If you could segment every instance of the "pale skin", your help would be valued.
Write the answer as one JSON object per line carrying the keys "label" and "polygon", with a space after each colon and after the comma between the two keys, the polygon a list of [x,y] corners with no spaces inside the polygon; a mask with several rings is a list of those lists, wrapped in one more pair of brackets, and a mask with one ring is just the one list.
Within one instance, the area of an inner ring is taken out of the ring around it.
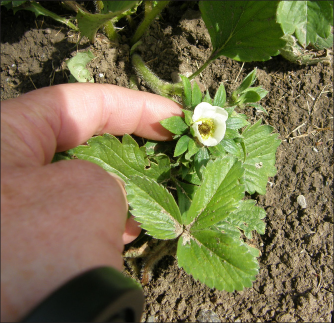
{"label": "pale skin", "polygon": [[182,115],[181,108],[177,103],[157,95],[135,91],[111,85],[93,84],[86,83],[61,85],[40,89],[1,103],[1,321],[18,321],[57,288],[82,272],[100,266],[110,266],[122,271],[123,264],[122,253],[125,244],[134,240],[140,232],[140,228],[133,218],[127,219],[127,204],[125,191],[121,183],[98,166],[89,162],[80,160],[62,161],[50,164],[55,152],[67,150],[85,142],[95,134],[110,133],[114,135],[132,134],[154,140],[170,140],[172,135],[159,124],[160,120],[177,115]]}

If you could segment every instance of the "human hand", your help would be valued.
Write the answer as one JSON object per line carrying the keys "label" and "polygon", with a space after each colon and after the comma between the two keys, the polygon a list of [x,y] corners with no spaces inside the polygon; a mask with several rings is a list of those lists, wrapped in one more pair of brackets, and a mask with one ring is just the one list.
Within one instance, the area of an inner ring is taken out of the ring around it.
{"label": "human hand", "polygon": [[79,83],[43,88],[3,102],[1,108],[1,321],[18,321],[53,291],[67,281],[87,270],[101,266],[111,266],[121,271],[123,265],[122,252],[125,244],[135,239],[141,230],[132,218],[127,220],[127,205],[125,192],[120,182],[97,165],[81,160],[62,161],[50,164],[55,152],[67,150],[85,142],[94,134],[110,133],[114,135],[133,134],[150,139],[159,140],[171,140],[171,134],[159,124],[160,120],[182,113],[179,105],[168,99],[152,94],[135,91],[111,85]]}

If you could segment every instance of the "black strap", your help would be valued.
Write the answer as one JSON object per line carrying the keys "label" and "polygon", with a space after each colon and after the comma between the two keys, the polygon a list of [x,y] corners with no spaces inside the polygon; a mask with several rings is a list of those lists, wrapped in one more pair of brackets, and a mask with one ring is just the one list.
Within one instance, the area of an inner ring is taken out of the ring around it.
{"label": "black strap", "polygon": [[61,287],[48,297],[25,317],[21,322],[140,322],[144,304],[144,296],[140,285],[111,267],[103,267],[91,270],[73,279]]}

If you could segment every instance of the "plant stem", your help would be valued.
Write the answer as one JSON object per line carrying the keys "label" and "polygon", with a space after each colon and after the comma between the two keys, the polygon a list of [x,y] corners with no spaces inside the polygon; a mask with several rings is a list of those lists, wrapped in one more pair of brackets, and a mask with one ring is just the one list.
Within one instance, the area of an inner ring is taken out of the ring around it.
{"label": "plant stem", "polygon": [[145,64],[139,55],[135,53],[132,56],[132,63],[136,71],[137,75],[143,79],[154,92],[160,95],[167,97],[171,95],[177,95],[181,96],[183,92],[183,88],[182,83],[173,84],[165,82],[159,79]]}
{"label": "plant stem", "polygon": [[59,22],[63,23],[69,27],[76,31],[79,31],[79,29],[72,23],[67,19],[63,18],[41,6],[40,4],[33,2],[31,2],[25,9],[32,7],[32,9],[33,11],[43,15],[48,16]]}
{"label": "plant stem", "polygon": [[144,19],[138,27],[134,35],[131,40],[132,45],[139,41],[140,39],[146,31],[149,26],[157,15],[168,5],[169,1],[158,1],[157,5],[150,11],[146,14]]}
{"label": "plant stem", "polygon": [[104,30],[106,34],[109,39],[109,40],[113,41],[117,41],[119,36],[116,31],[112,21],[111,19],[104,24]]}
{"label": "plant stem", "polygon": [[194,78],[202,72],[214,59],[211,58],[212,54],[209,59],[195,72],[190,76],[187,78],[190,80],[194,79]]}

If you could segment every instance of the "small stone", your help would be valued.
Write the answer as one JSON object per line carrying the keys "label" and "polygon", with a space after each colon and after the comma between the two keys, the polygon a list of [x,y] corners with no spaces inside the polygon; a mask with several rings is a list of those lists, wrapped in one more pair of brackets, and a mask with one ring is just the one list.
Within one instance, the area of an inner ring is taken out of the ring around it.
{"label": "small stone", "polygon": [[151,323],[156,322],[155,316],[154,315],[150,315],[150,317],[149,315],[146,321],[146,322],[150,322]]}
{"label": "small stone", "polygon": [[215,313],[211,310],[201,310],[198,315],[196,321],[199,322],[203,323],[206,322],[215,322],[220,323],[221,321],[216,313]]}
{"label": "small stone", "polygon": [[51,29],[50,28],[46,28],[44,31],[45,34],[51,34]]}
{"label": "small stone", "polygon": [[297,198],[297,202],[301,208],[305,209],[307,206],[306,200],[304,196],[303,195],[299,195]]}

